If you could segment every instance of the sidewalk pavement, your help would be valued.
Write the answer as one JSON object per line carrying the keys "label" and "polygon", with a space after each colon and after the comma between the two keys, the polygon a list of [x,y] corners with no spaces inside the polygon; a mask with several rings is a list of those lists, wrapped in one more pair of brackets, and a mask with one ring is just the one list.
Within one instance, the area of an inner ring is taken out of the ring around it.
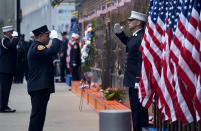
{"label": "sidewalk pavement", "polygon": [[[56,88],[56,93],[55,93],[51,95],[47,109],[47,114],[45,123],[43,131],[98,131],[98,123],[99,119],[98,117],[98,113],[97,113],[85,103],[84,103],[82,112],[79,111],[79,109],[80,97],[77,96],[70,91],[68,91],[69,87],[64,83],[57,83],[55,84]],[[30,98],[27,92],[26,88],[26,84],[13,84],[12,87],[10,96],[9,107],[14,108],[18,111],[15,113],[9,113],[11,114],[0,113],[0,131],[27,131],[28,129],[30,113],[31,109]]]}

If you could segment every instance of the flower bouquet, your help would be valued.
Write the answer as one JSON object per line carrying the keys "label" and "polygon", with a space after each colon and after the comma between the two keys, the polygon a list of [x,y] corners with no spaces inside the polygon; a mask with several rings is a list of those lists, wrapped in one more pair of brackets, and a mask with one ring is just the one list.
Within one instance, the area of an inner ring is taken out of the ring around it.
{"label": "flower bouquet", "polygon": [[108,88],[104,91],[103,95],[106,100],[119,100],[117,101],[124,99],[125,98],[125,94],[123,90],[121,90],[118,88]]}

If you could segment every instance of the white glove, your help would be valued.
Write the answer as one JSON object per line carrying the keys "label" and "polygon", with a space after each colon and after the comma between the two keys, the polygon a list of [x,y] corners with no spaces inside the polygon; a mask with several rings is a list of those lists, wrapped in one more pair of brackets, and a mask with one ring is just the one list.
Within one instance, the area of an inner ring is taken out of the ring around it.
{"label": "white glove", "polygon": [[77,64],[72,64],[74,68],[75,67],[76,67]]}
{"label": "white glove", "polygon": [[13,30],[12,36],[14,37],[18,37],[18,32],[14,31]]}
{"label": "white glove", "polygon": [[51,39],[58,38],[58,34],[56,30],[52,30],[50,34],[50,37]]}
{"label": "white glove", "polygon": [[115,34],[118,34],[122,32],[123,30],[123,26],[120,26],[119,22],[118,24],[117,22],[114,26],[114,30]]}

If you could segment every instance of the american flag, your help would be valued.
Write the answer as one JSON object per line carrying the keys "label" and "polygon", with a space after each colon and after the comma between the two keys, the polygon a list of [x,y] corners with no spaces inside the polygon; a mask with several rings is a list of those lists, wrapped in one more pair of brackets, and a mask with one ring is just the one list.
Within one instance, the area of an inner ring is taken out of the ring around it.
{"label": "american flag", "polygon": [[[200,57],[199,56],[199,46],[201,41],[200,40],[199,36],[200,30],[198,24],[199,26],[200,18],[200,8],[201,8],[199,0],[196,0],[192,2],[192,9],[191,6],[189,7],[190,13],[187,14],[186,27],[185,41],[183,45],[182,46],[181,54],[179,58],[179,71],[181,72],[180,77],[181,75],[181,80],[183,80],[186,85],[189,96],[193,101],[197,115],[198,116],[200,117],[201,115],[201,103],[200,94],[196,95],[196,90],[199,90],[201,87],[198,85],[197,84],[200,65],[200,63],[201,62],[197,61],[196,56]],[[188,70],[182,70],[182,68],[186,69]]]}
{"label": "american flag", "polygon": [[181,120],[184,123],[189,123],[195,120],[196,117],[199,122],[201,115],[201,98],[200,75],[201,65],[200,56],[201,28],[200,5],[199,0],[150,0],[150,7],[148,19],[148,22],[143,41],[141,45],[141,49],[143,60],[139,93],[139,98],[144,107],[149,107],[153,100],[153,95],[160,97],[158,103],[159,108],[164,115],[165,116],[163,120],[169,119],[171,121]]}
{"label": "american flag", "polygon": [[[171,117],[170,112],[170,108],[167,102],[169,102],[164,98],[166,98],[164,92],[165,94],[165,88],[161,88],[161,82],[160,84],[161,74],[161,66],[160,68],[161,62],[161,57],[162,53],[161,46],[161,42],[164,30],[164,24],[165,8],[163,8],[164,2],[159,0],[155,0],[153,3],[153,5],[150,12],[149,11],[149,16],[148,20],[147,29],[144,37],[145,43],[146,44],[142,44],[142,46],[144,49],[144,58],[146,55],[146,59],[144,59],[144,62],[148,64],[145,65],[149,65],[149,68],[151,76],[150,75],[152,88],[152,94],[154,91],[155,95],[159,96],[159,100],[158,100],[160,104],[158,105],[161,110],[164,114],[164,115],[169,117],[170,119]],[[166,119],[165,117],[164,120]]]}
{"label": "american flag", "polygon": [[[149,20],[147,24],[147,28],[146,28],[143,41],[142,41],[140,49],[142,53],[142,57],[143,59],[141,73],[140,81],[139,86],[140,84],[139,93],[138,91],[140,101],[144,107],[149,108],[150,104],[151,105],[154,93],[154,89],[151,89],[151,74],[149,69],[151,64],[150,63],[146,55],[148,50],[147,51],[146,46],[147,38],[146,40],[147,34],[149,37],[148,30],[149,28],[148,24],[149,26],[149,21],[152,21],[150,20]],[[148,19],[150,19],[152,13],[153,8],[154,8],[153,4],[153,0],[150,0],[150,8],[149,15]],[[148,65],[150,66],[147,66]]]}
{"label": "american flag", "polygon": [[68,45],[67,52],[66,61],[66,65],[69,70],[70,68],[70,54],[71,48],[73,44],[72,40],[69,40]]}
{"label": "american flag", "polygon": [[[197,71],[196,76],[197,83],[196,88],[196,93],[195,97],[197,97],[197,99],[195,99],[195,105],[199,105],[201,102],[201,94],[200,96],[201,92],[201,43],[200,45],[201,40],[201,14],[200,16],[199,20],[196,34],[196,38],[197,40],[195,42],[192,53],[192,56],[197,63],[198,63],[199,67],[196,68],[196,73]],[[201,115],[197,112],[195,113],[197,113],[196,117],[197,115],[197,119],[200,123],[201,121]],[[201,13],[201,12],[200,10],[200,15]]]}

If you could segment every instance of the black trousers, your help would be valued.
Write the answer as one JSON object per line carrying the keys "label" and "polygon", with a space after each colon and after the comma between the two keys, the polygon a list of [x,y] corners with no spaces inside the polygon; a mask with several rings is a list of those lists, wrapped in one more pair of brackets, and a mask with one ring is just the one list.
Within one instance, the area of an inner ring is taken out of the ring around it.
{"label": "black trousers", "polygon": [[25,78],[28,82],[29,77],[28,68],[28,62],[26,60],[24,67],[24,72]]}
{"label": "black trousers", "polygon": [[142,131],[142,127],[147,127],[148,125],[148,110],[146,108],[142,107],[141,103],[139,102],[138,95],[138,90],[133,87],[129,87],[129,96],[131,109],[132,113],[133,129],[135,131]]}
{"label": "black trousers", "polygon": [[30,93],[31,99],[32,109],[30,118],[29,129],[28,131],[42,131],[43,129],[44,124],[46,115],[47,105],[50,97],[50,93],[47,91],[38,91],[36,92]]}
{"label": "black trousers", "polygon": [[25,70],[24,66],[24,62],[20,61],[21,62],[17,62],[16,67],[16,73],[14,77],[14,82],[17,83],[23,83],[24,73],[24,68]]}
{"label": "black trousers", "polygon": [[77,67],[72,67],[72,80],[74,81],[79,80],[79,66],[75,66]]}
{"label": "black trousers", "polygon": [[9,97],[12,83],[13,77],[13,75],[11,74],[4,73],[0,73],[0,109],[5,109],[8,105]]}
{"label": "black trousers", "polygon": [[65,61],[61,60],[60,65],[60,69],[61,73],[60,74],[60,79],[61,81],[65,81],[65,77],[67,70],[66,66]]}

